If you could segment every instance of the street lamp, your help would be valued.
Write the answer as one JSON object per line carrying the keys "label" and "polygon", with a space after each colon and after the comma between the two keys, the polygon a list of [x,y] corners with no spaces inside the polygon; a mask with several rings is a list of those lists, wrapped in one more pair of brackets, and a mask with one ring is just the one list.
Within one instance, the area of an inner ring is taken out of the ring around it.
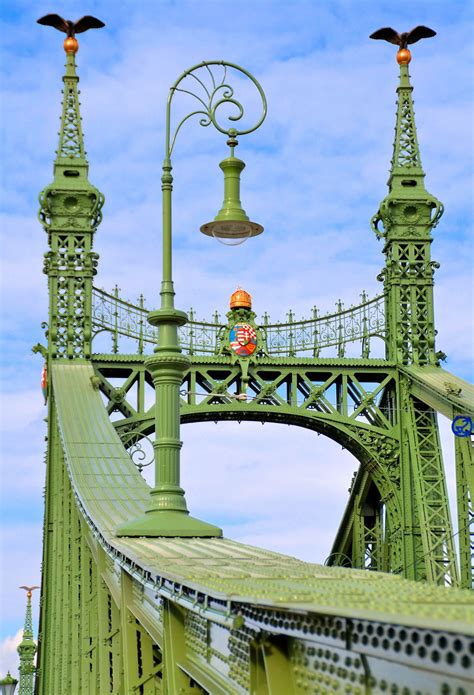
{"label": "street lamp", "polygon": [[263,227],[257,223],[251,222],[241,206],[240,199],[240,174],[246,165],[243,161],[235,157],[234,150],[238,142],[236,138],[237,133],[236,129],[230,129],[228,142],[231,152],[230,156],[222,161],[219,166],[224,173],[224,197],[223,206],[214,220],[201,226],[200,231],[208,236],[212,236],[225,245],[237,245],[242,243],[252,236],[255,236],[263,232]]}
{"label": "street lamp", "polygon": [[14,695],[14,694],[18,680],[11,676],[10,672],[8,671],[6,676],[0,680],[0,695]]}
{"label": "street lamp", "polygon": [[[240,174],[246,164],[234,155],[238,136],[253,132],[263,123],[267,111],[265,95],[259,83],[249,72],[234,64],[221,61],[202,62],[184,72],[169,90],[166,114],[165,155],[163,164],[162,187],[163,214],[161,309],[149,312],[148,323],[159,328],[159,338],[153,354],[144,361],[153,379],[156,395],[155,416],[156,438],[154,443],[155,457],[155,485],[150,492],[150,502],[143,515],[118,527],[117,536],[147,536],[210,537],[223,535],[221,529],[189,515],[183,490],[180,486],[180,389],[183,377],[190,365],[189,357],[183,355],[179,346],[178,328],[188,322],[186,313],[175,308],[172,275],[172,172],[171,158],[176,138],[183,124],[191,117],[198,116],[200,125],[206,127],[212,124],[219,132],[227,136],[231,155],[219,164],[224,174],[224,199],[223,206],[214,220],[200,227],[202,232],[227,244],[234,245],[263,232],[262,226],[249,220],[240,203]],[[249,79],[255,87],[261,100],[262,112],[255,125],[247,129],[225,128],[217,121],[218,110],[225,104],[237,110],[227,118],[235,124],[244,116],[244,108],[234,95],[234,88],[226,81],[229,68]],[[171,109],[174,95],[178,92],[189,95],[197,100],[199,106],[182,118],[171,137]],[[199,93],[187,88],[191,84]],[[221,79],[215,79],[217,69]]]}

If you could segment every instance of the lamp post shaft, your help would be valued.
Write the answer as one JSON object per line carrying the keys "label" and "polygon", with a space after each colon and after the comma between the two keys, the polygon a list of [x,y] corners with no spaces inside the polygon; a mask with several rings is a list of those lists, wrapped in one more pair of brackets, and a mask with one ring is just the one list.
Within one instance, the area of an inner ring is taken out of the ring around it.
{"label": "lamp post shaft", "polygon": [[162,273],[161,296],[161,307],[170,309],[174,308],[174,292],[172,276],[172,199],[173,177],[171,173],[172,169],[170,157],[166,157],[163,164],[162,185],[162,228],[163,232],[162,255]]}
{"label": "lamp post shaft", "polygon": [[[179,343],[178,328],[188,322],[186,313],[175,308],[172,274],[172,187],[173,183],[171,157],[176,137],[181,127],[191,116],[201,115],[200,125],[206,126],[212,123],[217,130],[232,136],[233,145],[238,131],[233,128],[225,130],[216,122],[216,109],[226,101],[238,109],[238,116],[231,117],[232,122],[238,120],[243,116],[243,107],[233,98],[234,91],[225,82],[228,67],[236,69],[251,79],[262,97],[263,112],[257,124],[241,133],[253,132],[263,121],[266,114],[266,101],[261,87],[249,73],[233,64],[215,61],[201,64],[183,73],[171,88],[167,103],[165,133],[165,153],[162,178],[162,262],[161,302],[160,308],[149,313],[148,320],[151,325],[158,327],[158,342],[152,355],[146,358],[145,365],[153,380],[156,395],[155,414],[155,485],[150,491],[150,503],[142,516],[119,527],[115,532],[120,536],[156,536],[201,537],[222,536],[220,528],[189,516],[183,490],[180,486],[180,387],[191,362],[187,356],[182,354]],[[230,157],[224,165],[226,187],[225,200],[236,201],[232,209],[231,218],[235,217],[235,208],[239,210],[239,218],[248,219],[244,212],[240,211],[239,188],[239,175],[244,163],[234,157],[232,145]],[[191,112],[180,121],[171,139],[170,131],[172,98],[177,91],[190,94],[198,99],[200,106],[199,110]],[[179,86],[190,74],[202,86],[209,100],[208,104],[190,91]],[[201,79],[193,73],[202,69],[206,70],[212,78],[212,89],[208,90]],[[222,81],[217,83],[209,66],[221,66],[224,71]]]}

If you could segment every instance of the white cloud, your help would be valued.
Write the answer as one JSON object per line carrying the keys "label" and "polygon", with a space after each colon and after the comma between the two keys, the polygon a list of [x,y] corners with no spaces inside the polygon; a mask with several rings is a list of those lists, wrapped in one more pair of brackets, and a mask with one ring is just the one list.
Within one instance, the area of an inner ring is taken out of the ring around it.
{"label": "white cloud", "polygon": [[17,648],[22,638],[22,631],[20,628],[15,635],[5,637],[4,639],[0,641],[0,672],[1,678],[4,678],[8,671],[15,678],[19,678],[18,672],[19,662],[19,656],[17,650]]}

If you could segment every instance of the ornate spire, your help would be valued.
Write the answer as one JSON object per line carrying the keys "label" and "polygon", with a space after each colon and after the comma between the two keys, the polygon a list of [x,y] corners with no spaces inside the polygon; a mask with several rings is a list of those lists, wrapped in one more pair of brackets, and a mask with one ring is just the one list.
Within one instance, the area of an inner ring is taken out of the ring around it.
{"label": "ornate spire", "polygon": [[73,52],[67,52],[66,72],[63,78],[64,86],[63,106],[59,144],[57,155],[58,160],[71,157],[85,160],[85,155],[79,108],[80,104],[78,97],[77,85],[80,80],[76,73],[75,56]]}
{"label": "ornate spire", "polygon": [[[436,198],[426,191],[416,130],[410,80],[408,70],[411,54],[407,47],[401,47],[397,55],[397,60],[400,65],[400,81],[397,90],[398,98],[394,146],[388,183],[389,191],[372,220],[372,227],[378,238],[385,239],[384,253],[386,257],[386,265],[379,277],[384,283],[386,302],[387,344],[387,357],[403,364],[435,364],[437,357],[434,351],[435,337],[432,290],[434,269],[439,266],[430,258],[431,231],[437,224],[443,211],[443,206]],[[385,38],[374,34],[372,38]],[[418,27],[424,30],[434,33],[426,28]]]}
{"label": "ornate spire", "polygon": [[33,695],[34,691],[34,679],[35,671],[34,658],[36,651],[36,644],[33,638],[33,630],[31,601],[32,591],[38,588],[37,586],[30,587],[22,586],[27,592],[27,602],[22,640],[17,649],[20,657],[20,663],[19,672],[20,676],[19,685],[19,695]]}
{"label": "ornate spire", "polygon": [[[39,219],[48,235],[50,249],[45,255],[44,271],[49,279],[50,307],[48,325],[48,352],[50,356],[70,359],[90,357],[92,333],[91,301],[92,293],[92,279],[96,272],[98,254],[93,252],[93,236],[102,218],[101,210],[104,200],[102,193],[90,183],[82,130],[78,86],[79,77],[76,73],[75,54],[78,49],[78,41],[69,34],[64,43],[66,53],[61,124],[58,147],[54,164],[54,180],[40,193],[40,204]],[[48,18],[57,16],[48,14]]]}
{"label": "ornate spire", "polygon": [[398,99],[394,143],[390,174],[388,184],[391,192],[394,188],[403,190],[416,187],[424,189],[424,172],[422,168],[416,129],[412,96],[413,88],[410,83],[408,68],[408,62],[402,62],[400,66],[400,81],[397,89]]}
{"label": "ornate spire", "polygon": [[75,55],[74,51],[66,51],[66,70],[63,76],[63,92],[61,123],[59,134],[59,139],[54,166],[54,174],[55,180],[75,186],[80,182],[88,182],[88,164],[84,144],[78,87],[79,77],[76,72]]}

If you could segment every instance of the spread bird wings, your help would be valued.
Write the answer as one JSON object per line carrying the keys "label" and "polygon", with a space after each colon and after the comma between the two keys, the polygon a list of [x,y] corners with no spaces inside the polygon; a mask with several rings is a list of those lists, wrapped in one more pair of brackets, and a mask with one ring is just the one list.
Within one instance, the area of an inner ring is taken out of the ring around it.
{"label": "spread bird wings", "polygon": [[37,20],[37,23],[44,25],[51,26],[65,33],[68,33],[68,27],[67,22],[63,18],[56,14],[48,14]]}
{"label": "spread bird wings", "polygon": [[423,38],[428,38],[432,37],[436,35],[435,31],[423,25],[419,25],[413,29],[409,33],[408,31],[407,42],[408,44],[412,44],[418,41]]}
{"label": "spread bird wings", "polygon": [[105,26],[103,22],[95,17],[88,15],[81,18],[75,22],[75,33],[82,33],[92,28],[101,28]]}
{"label": "spread bird wings", "polygon": [[385,40],[393,44],[398,45],[400,44],[400,37],[399,33],[392,28],[386,27],[378,30],[374,32],[369,37],[373,39],[378,39]]}

